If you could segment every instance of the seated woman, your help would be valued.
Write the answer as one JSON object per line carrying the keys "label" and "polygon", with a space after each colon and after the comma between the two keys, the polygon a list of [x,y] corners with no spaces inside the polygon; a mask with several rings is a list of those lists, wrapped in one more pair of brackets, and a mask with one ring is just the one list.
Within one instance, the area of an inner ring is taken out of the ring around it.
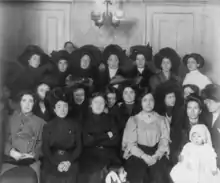
{"label": "seated woman", "polygon": [[56,117],[49,122],[43,129],[43,145],[42,147],[44,155],[43,163],[42,176],[44,183],[75,183],[77,179],[78,167],[78,163],[77,159],[79,158],[81,151],[81,130],[79,127],[78,122],[66,118],[68,111],[68,104],[65,95],[61,89],[58,89],[51,91],[51,97],[50,104],[52,109],[53,107]]}
{"label": "seated woman", "polygon": [[98,183],[102,181],[101,173],[104,167],[110,164],[118,163],[120,161],[119,157],[120,141],[117,127],[115,124],[114,119],[111,115],[104,113],[105,105],[105,101],[103,95],[99,93],[97,93],[92,96],[91,103],[91,111],[88,112],[87,118],[84,123],[83,130],[83,143],[84,147],[80,163],[81,168],[80,173],[80,183]]}
{"label": "seated woman", "polygon": [[183,86],[188,84],[192,84],[197,86],[198,88],[199,86],[200,91],[206,87],[207,85],[212,83],[210,79],[199,71],[199,69],[203,67],[205,62],[204,58],[200,55],[196,53],[190,53],[192,54],[185,55],[183,58],[183,62],[187,67],[189,71],[189,73],[187,73],[183,81]]}
{"label": "seated woman", "polygon": [[158,86],[155,92],[155,111],[166,118],[168,125],[170,129],[170,160],[171,166],[177,162],[180,149],[179,144],[180,146],[181,138],[181,132],[183,124],[180,124],[184,121],[182,119],[185,115],[184,111],[183,100],[181,88],[182,87],[178,86],[175,82],[169,81],[167,81]]}
{"label": "seated woman", "polygon": [[171,80],[177,82],[180,86],[181,82],[181,78],[178,76],[177,76],[180,63],[180,58],[176,51],[171,48],[167,47],[160,50],[154,57],[155,66],[162,71],[157,74],[156,74],[150,78],[150,86],[152,91],[155,91],[156,87],[160,85],[162,83],[168,80]]}
{"label": "seated woman", "polygon": [[5,152],[4,163],[2,169],[1,174],[5,174],[3,173],[13,168],[19,166],[30,166],[36,173],[39,180],[40,174],[40,163],[38,160],[41,154],[42,134],[43,127],[45,123],[42,119],[36,116],[32,112],[33,107],[35,101],[32,92],[23,92],[20,96],[20,111],[16,111],[11,117],[10,115],[9,121],[7,125],[7,130],[5,148]]}
{"label": "seated woman", "polygon": [[169,153],[169,130],[166,124],[165,117],[161,116],[153,110],[154,108],[154,98],[152,93],[147,92],[143,94],[141,99],[142,111],[137,114],[137,115],[130,117],[126,125],[124,132],[122,144],[122,149],[124,152],[125,165],[125,169],[128,174],[128,180],[132,183],[152,182],[163,183],[168,183],[168,175],[164,171],[163,167],[163,163]]}

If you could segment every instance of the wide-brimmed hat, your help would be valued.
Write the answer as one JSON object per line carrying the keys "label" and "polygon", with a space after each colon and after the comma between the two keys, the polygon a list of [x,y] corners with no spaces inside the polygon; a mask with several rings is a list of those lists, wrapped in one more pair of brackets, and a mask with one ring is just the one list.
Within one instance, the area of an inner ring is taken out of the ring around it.
{"label": "wide-brimmed hat", "polygon": [[187,65],[188,59],[191,58],[195,59],[198,64],[199,64],[199,68],[202,68],[204,66],[205,62],[204,58],[199,54],[195,53],[190,53],[192,54],[188,54],[183,57],[183,62],[186,66]]}
{"label": "wide-brimmed hat", "polygon": [[70,57],[67,51],[63,50],[59,50],[61,51],[53,51],[51,54],[52,61],[56,64],[59,64],[57,63],[61,60],[66,60],[68,63],[70,59]]}
{"label": "wide-brimmed hat", "polygon": [[145,55],[144,56],[146,61],[151,61],[152,59],[152,46],[151,48],[149,44],[147,45],[140,45],[132,46],[130,49],[130,58],[134,61],[136,60],[136,56],[139,54]]}
{"label": "wide-brimmed hat", "polygon": [[154,61],[155,65],[158,69],[161,69],[161,64],[163,59],[166,58],[170,59],[172,66],[171,70],[175,73],[177,73],[180,65],[180,57],[174,49],[167,47],[166,48],[162,48],[154,57]]}
{"label": "wide-brimmed hat", "polygon": [[205,99],[209,99],[213,100],[217,102],[220,102],[220,85],[214,84],[210,84],[206,86],[205,89],[202,90],[201,94],[204,100]]}
{"label": "wide-brimmed hat", "polygon": [[50,58],[39,46],[35,45],[28,45],[25,49],[23,53],[18,57],[18,62],[22,64],[23,66],[27,66],[29,65],[28,60],[32,57],[30,56],[37,54],[35,55],[39,55],[41,60],[40,65],[42,65],[47,64],[50,60]]}

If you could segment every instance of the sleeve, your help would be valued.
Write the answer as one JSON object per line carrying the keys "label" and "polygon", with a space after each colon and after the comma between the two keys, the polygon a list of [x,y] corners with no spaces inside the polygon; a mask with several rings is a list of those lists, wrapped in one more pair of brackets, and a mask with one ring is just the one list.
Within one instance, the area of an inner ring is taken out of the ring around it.
{"label": "sleeve", "polygon": [[37,133],[36,142],[36,146],[34,150],[35,154],[35,158],[38,159],[41,155],[42,157],[42,138],[43,128],[46,122],[42,121],[41,123],[39,121],[39,124],[41,124],[40,127]]}
{"label": "sleeve", "polygon": [[49,127],[48,125],[50,124],[48,124],[44,126],[42,136],[43,143],[42,144],[42,149],[44,157],[49,160],[51,164],[56,165],[57,165],[61,162],[57,160],[58,159],[53,158],[53,155],[51,151],[50,144],[50,136]]}
{"label": "sleeve", "polygon": [[76,143],[76,149],[75,147],[73,154],[72,152],[69,159],[71,163],[72,162],[73,162],[79,157],[82,150],[82,144],[81,133],[82,131],[80,127],[78,127],[80,126],[76,124],[75,126],[75,130],[76,134],[75,133]]}
{"label": "sleeve", "polygon": [[188,75],[186,74],[185,78],[183,80],[182,86],[183,84],[183,86],[189,84],[188,81],[189,83],[188,79]]}
{"label": "sleeve", "polygon": [[146,154],[138,147],[137,136],[137,126],[134,117],[130,117],[126,125],[123,136],[122,145],[122,149],[124,152],[124,158],[127,159],[132,155],[137,156],[135,157],[140,157],[144,154]]}
{"label": "sleeve", "polygon": [[4,152],[5,155],[9,155],[12,148],[13,148],[12,145],[12,140],[11,127],[12,121],[15,119],[12,117],[10,117],[8,123],[9,124],[6,124],[5,128],[6,132],[5,141],[6,139],[5,143]]}
{"label": "sleeve", "polygon": [[184,157],[184,159],[189,157],[190,155],[190,150],[192,150],[192,148],[191,143],[186,143],[188,144],[185,144],[180,154],[180,155]]}
{"label": "sleeve", "polygon": [[158,148],[155,154],[155,156],[159,158],[159,159],[163,157],[162,156],[166,153],[169,154],[169,144],[170,136],[168,127],[167,127],[165,118],[161,118],[161,121],[159,122],[161,135],[159,142]]}

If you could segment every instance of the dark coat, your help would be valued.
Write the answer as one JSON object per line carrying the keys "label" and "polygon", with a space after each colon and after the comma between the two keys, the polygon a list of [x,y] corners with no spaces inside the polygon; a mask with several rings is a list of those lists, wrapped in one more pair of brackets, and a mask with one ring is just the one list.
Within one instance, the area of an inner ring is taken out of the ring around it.
{"label": "dark coat", "polygon": [[[66,119],[62,119],[57,117],[52,120],[46,125],[45,126],[43,132],[43,145],[42,147],[44,155],[43,164],[43,172],[47,172],[44,174],[48,176],[52,175],[58,177],[72,176],[76,176],[76,172],[77,160],[79,157],[82,149],[81,138],[81,130],[77,122]],[[61,161],[70,161],[71,165],[68,171],[66,172],[60,172],[56,169]],[[61,150],[64,153],[60,153]]]}

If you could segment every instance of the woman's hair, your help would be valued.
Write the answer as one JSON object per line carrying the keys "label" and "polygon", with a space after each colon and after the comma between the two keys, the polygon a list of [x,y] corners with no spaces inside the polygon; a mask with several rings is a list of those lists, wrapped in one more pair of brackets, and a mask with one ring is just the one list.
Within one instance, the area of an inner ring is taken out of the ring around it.
{"label": "woman's hair", "polygon": [[183,92],[184,90],[184,89],[189,87],[190,88],[194,91],[194,94],[195,92],[198,96],[200,91],[199,88],[199,87],[193,84],[188,84],[183,86]]}
{"label": "woman's hair", "polygon": [[96,92],[92,94],[90,98],[90,105],[94,99],[94,98],[98,97],[102,97],[103,98],[105,103],[106,103],[106,98],[104,93],[102,92]]}
{"label": "woman's hair", "polygon": [[36,95],[30,90],[23,90],[25,91],[21,91],[17,96],[15,100],[17,101],[15,102],[21,102],[23,96],[25,95],[29,95],[33,97],[34,105],[36,102]]}

